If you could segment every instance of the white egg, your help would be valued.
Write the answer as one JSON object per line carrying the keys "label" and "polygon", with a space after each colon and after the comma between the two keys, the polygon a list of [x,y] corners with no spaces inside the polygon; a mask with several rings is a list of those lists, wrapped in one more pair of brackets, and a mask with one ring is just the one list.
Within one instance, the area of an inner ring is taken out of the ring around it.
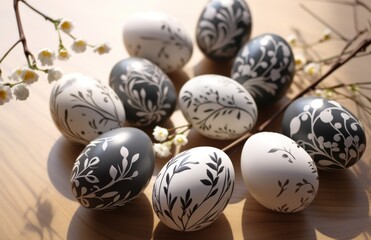
{"label": "white egg", "polygon": [[309,205],[314,199],[317,193],[319,181],[318,180],[318,174],[316,166],[310,155],[293,140],[279,133],[267,132],[262,132],[252,135],[245,143],[241,155],[241,166],[242,176],[250,194],[263,206],[274,211],[288,213],[300,211]]}
{"label": "white egg", "polygon": [[114,91],[109,86],[89,77],[75,73],[66,75],[53,86],[50,98],[50,110],[53,121],[61,133],[70,141],[86,144],[93,140],[99,135],[110,130],[123,126],[125,119],[125,113],[123,105]]}
{"label": "white egg", "polygon": [[207,137],[215,139],[235,139],[242,135],[253,128],[257,119],[257,107],[250,93],[241,85],[232,79],[223,76],[210,74],[198,76],[186,82],[182,87],[179,94],[179,105],[185,117],[199,133]]}
{"label": "white egg", "polygon": [[182,68],[189,60],[192,54],[193,49],[193,45],[190,37],[181,24],[175,18],[160,12],[149,11],[137,14],[129,18],[125,24],[123,34],[124,44],[130,56],[142,57],[147,59],[159,66],[163,70],[168,73]]}
{"label": "white egg", "polygon": [[209,225],[215,221],[227,205],[233,192],[235,175],[232,163],[228,156],[222,151],[216,148],[203,146],[184,151],[173,158],[162,168],[155,181],[153,188],[152,201],[154,210],[161,222],[169,227],[179,231],[193,231],[201,229]]}

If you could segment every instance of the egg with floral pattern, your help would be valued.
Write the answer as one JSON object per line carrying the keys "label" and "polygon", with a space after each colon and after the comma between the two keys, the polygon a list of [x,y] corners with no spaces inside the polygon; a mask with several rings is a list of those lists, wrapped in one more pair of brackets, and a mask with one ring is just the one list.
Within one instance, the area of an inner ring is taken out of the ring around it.
{"label": "egg with floral pattern", "polygon": [[201,146],[181,152],[167,162],[156,177],[153,187],[152,196],[152,202],[154,211],[162,223],[171,228],[180,231],[195,231],[206,227],[213,223],[222,213],[229,201],[233,192],[235,177],[233,165],[229,157],[221,150],[213,147]]}
{"label": "egg with floral pattern", "polygon": [[211,0],[204,8],[198,21],[196,31],[196,37],[197,43],[202,52],[209,58],[217,60],[228,60],[234,58],[244,43],[249,39],[252,28],[252,20],[250,11],[247,3],[243,0]]}
{"label": "egg with floral pattern", "polygon": [[151,62],[143,58],[128,58],[122,60],[115,64],[110,74],[109,84],[117,94],[121,100],[125,108],[126,114],[126,120],[136,126],[147,126],[157,124],[169,118],[174,111],[177,101],[177,96],[175,88],[168,76],[157,66]]}
{"label": "egg with floral pattern", "polygon": [[120,100],[115,92],[107,85],[97,80],[81,74],[74,73],[64,75],[62,79],[57,82],[53,87],[50,98],[50,110],[52,118],[59,131],[69,140],[77,143],[86,144],[101,134],[110,130],[124,126],[125,116],[125,110]]}
{"label": "egg with floral pattern", "polygon": [[112,130],[105,133],[92,141],[85,147],[77,158],[74,164],[71,175],[72,192],[74,196],[83,207],[96,210],[112,210],[124,205],[131,200],[138,196],[146,187],[153,173],[155,160],[151,139],[141,129],[125,127]]}
{"label": "egg with floral pattern", "polygon": [[295,65],[293,53],[288,43],[281,37],[275,34],[263,34],[252,39],[244,45],[237,55],[233,63],[231,77],[245,87],[253,97],[258,105],[260,106],[274,103],[284,96],[292,82],[295,72]]}
{"label": "egg with floral pattern", "polygon": [[314,160],[318,168],[324,170],[339,170],[351,167],[361,158],[366,148],[366,135],[361,123],[352,113],[336,101],[318,97],[302,97],[293,102],[286,110],[282,122],[283,133],[294,140],[308,152]]}
{"label": "egg with floral pattern", "polygon": [[230,78],[218,75],[208,74],[195,77],[185,83],[182,87],[179,94],[179,105],[186,119],[191,123],[193,128],[203,135],[209,138],[224,140],[229,139],[235,139],[242,135],[253,128],[257,119],[257,107],[254,100],[247,90],[237,82]]}
{"label": "egg with floral pattern", "polygon": [[125,46],[130,56],[146,58],[160,67],[164,71],[168,73],[181,69],[190,59],[193,51],[193,44],[189,35],[186,30],[176,18],[161,12],[151,11],[146,11],[134,15],[127,19],[124,27],[123,36]]}

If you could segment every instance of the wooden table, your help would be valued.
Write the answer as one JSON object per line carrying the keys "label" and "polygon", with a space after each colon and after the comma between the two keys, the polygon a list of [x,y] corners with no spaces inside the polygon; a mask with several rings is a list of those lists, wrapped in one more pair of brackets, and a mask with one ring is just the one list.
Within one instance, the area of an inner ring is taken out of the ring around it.
{"label": "wooden table", "polygon": [[[360,162],[348,170],[337,172],[320,172],[320,188],[316,199],[308,208],[297,214],[277,214],[265,209],[256,202],[247,191],[241,178],[239,162],[241,146],[229,155],[235,165],[236,185],[232,198],[224,213],[215,223],[201,231],[189,233],[176,232],[161,224],[153,212],[151,202],[151,192],[154,178],[166,161],[158,158],[151,182],[140,197],[116,212],[97,212],[84,209],[72,197],[69,178],[73,162],[84,146],[69,143],[55,127],[49,112],[49,96],[52,85],[47,82],[46,76],[42,75],[37,83],[31,86],[31,95],[26,102],[14,101],[0,107],[0,239],[152,239],[342,239],[371,239],[371,203],[371,150],[369,146]],[[195,24],[207,0],[174,1],[166,0],[117,0],[101,1],[79,0],[50,1],[32,0],[32,4],[55,18],[66,17],[73,19],[76,26],[74,33],[93,43],[108,41],[113,49],[108,55],[99,56],[93,53],[75,54],[69,61],[57,63],[66,73],[78,72],[107,81],[110,70],[116,62],[128,56],[122,42],[122,27],[129,15],[142,10],[161,10],[179,19],[195,41]],[[248,0],[253,17],[253,36],[271,31],[285,37],[291,33],[293,28],[299,28],[303,35],[313,39],[322,34],[324,26],[302,10],[298,1]],[[53,26],[22,5],[21,12],[25,31],[32,51],[37,53],[39,49],[47,47],[56,49],[58,41]],[[193,76],[205,73],[228,74],[230,66],[211,62],[203,57],[199,49],[194,44],[194,52],[190,62],[183,69],[170,75],[179,89],[180,84]],[[308,7],[349,36],[353,35],[352,14],[351,7],[306,1]],[[1,56],[18,38],[12,1],[4,1],[0,3]],[[326,80],[326,84],[337,81],[370,81],[370,57],[352,61]],[[15,68],[26,63],[20,46],[6,58],[1,67],[5,77]],[[190,142],[187,148],[205,144],[222,148],[227,142],[207,140],[192,130],[189,135]],[[340,42],[335,40],[323,48],[321,54],[339,51]],[[185,121],[178,109],[171,118],[174,126]],[[294,84],[287,97],[294,96],[299,84]],[[355,109],[349,101],[342,101],[348,108]],[[278,131],[279,122],[269,129]],[[371,136],[367,127],[367,137]]]}

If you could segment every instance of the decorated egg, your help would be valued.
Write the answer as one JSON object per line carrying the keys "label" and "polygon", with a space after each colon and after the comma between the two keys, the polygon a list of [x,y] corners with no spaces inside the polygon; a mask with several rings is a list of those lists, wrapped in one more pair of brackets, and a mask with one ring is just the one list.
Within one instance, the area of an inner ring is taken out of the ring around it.
{"label": "decorated egg", "polygon": [[197,24],[196,33],[196,37],[197,43],[201,51],[209,58],[217,60],[228,60],[234,58],[244,43],[249,39],[252,28],[252,21],[250,11],[248,6],[244,0],[211,0],[203,10]]}
{"label": "decorated egg", "polygon": [[289,45],[284,39],[277,35],[273,34],[264,34],[250,40],[239,52],[233,63],[231,74],[232,78],[244,86],[252,95],[259,106],[267,104],[272,104],[284,96],[293,79],[295,71],[295,65],[293,53]]}
{"label": "decorated egg", "polygon": [[186,119],[191,123],[193,128],[203,135],[210,138],[217,139],[235,139],[242,135],[253,128],[257,119],[257,107],[252,97],[247,90],[237,82],[232,79],[223,76],[210,74],[198,76],[186,82],[182,87],[179,94],[179,105]]}
{"label": "decorated egg", "polygon": [[241,155],[241,165],[242,177],[249,192],[255,200],[265,207],[274,211],[286,213],[298,212],[308,206],[314,199],[317,193],[319,183],[317,169],[315,164],[310,155],[293,140],[279,133],[267,132],[262,132],[252,135],[245,143]]}
{"label": "decorated egg", "polygon": [[365,132],[360,122],[352,113],[335,101],[317,97],[302,97],[291,103],[285,112],[282,122],[283,133],[294,140],[308,152],[314,160],[319,169],[328,170],[338,170],[350,167],[360,159],[366,148],[366,137]]}
{"label": "decorated egg", "polygon": [[190,149],[180,153],[171,159],[161,170],[155,180],[152,193],[152,200],[153,208],[162,223],[173,229],[180,231],[193,231],[201,229],[213,223],[223,211],[227,205],[233,192],[235,175],[232,163],[228,156],[222,151],[213,147],[202,146]]}
{"label": "decorated egg", "polygon": [[163,70],[168,73],[182,68],[189,60],[192,54],[193,49],[193,45],[190,37],[183,26],[175,18],[160,12],[149,11],[137,14],[128,19],[124,27],[123,36],[125,46],[130,56],[141,57],[145,58],[156,64]]}
{"label": "decorated egg", "polygon": [[75,74],[67,74],[55,84],[52,90],[50,98],[50,110],[53,121],[61,133],[70,141],[86,144],[101,134],[110,130],[123,126],[125,119],[125,111],[123,105],[115,92],[107,85],[101,82],[81,74],[73,73]]}
{"label": "decorated egg", "polygon": [[126,120],[137,126],[146,126],[158,123],[170,117],[174,110],[177,102],[176,90],[168,76],[157,66],[151,62],[142,58],[130,58],[119,61],[111,70],[109,84],[117,94],[123,103],[126,113]]}
{"label": "decorated egg", "polygon": [[155,158],[151,140],[142,130],[135,128],[118,128],[103,134],[89,143],[82,151],[76,160],[73,167],[71,176],[72,190],[73,194],[80,204],[85,207],[90,209],[105,210],[111,210],[123,205],[137,196],[142,192],[147,185],[153,173]]}

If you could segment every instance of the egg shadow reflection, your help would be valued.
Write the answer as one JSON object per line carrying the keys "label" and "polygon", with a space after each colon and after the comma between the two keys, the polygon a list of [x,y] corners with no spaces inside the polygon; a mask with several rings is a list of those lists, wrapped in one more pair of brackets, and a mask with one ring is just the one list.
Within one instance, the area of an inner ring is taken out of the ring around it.
{"label": "egg shadow reflection", "polygon": [[308,213],[316,229],[323,234],[335,239],[353,239],[362,233],[370,229],[371,223],[369,216],[369,204],[367,194],[363,186],[350,170],[343,170],[341,171],[330,172],[320,171],[319,173],[320,181],[318,193],[315,200],[309,209]]}
{"label": "egg shadow reflection", "polygon": [[50,180],[54,186],[58,191],[60,193],[68,199],[75,200],[74,196],[72,195],[70,179],[73,166],[76,159],[85,146],[81,144],[74,143],[61,136],[54,144],[52,147],[48,157],[47,166],[48,175]]}
{"label": "egg shadow reflection", "polygon": [[158,240],[167,239],[186,240],[205,239],[222,240],[226,240],[233,239],[233,235],[231,227],[227,219],[223,213],[215,222],[203,229],[197,231],[187,232],[182,232],[174,230],[168,227],[164,224],[160,222],[156,227],[154,232],[153,239]]}
{"label": "egg shadow reflection", "polygon": [[261,206],[250,194],[247,194],[245,203],[243,209],[242,226],[244,239],[316,239],[314,228],[307,220],[305,214],[306,208],[302,212],[287,214],[274,212]]}
{"label": "egg shadow reflection", "polygon": [[151,239],[154,222],[154,218],[150,202],[144,193],[139,195],[139,196],[122,207],[113,211],[98,211],[86,209],[81,206],[78,208],[71,220],[68,231],[67,239],[72,240],[77,239],[81,240],[120,239]]}
{"label": "egg shadow reflection", "polygon": [[228,77],[232,76],[231,75],[231,71],[233,63],[233,60],[225,61],[214,61],[205,57],[200,61],[193,67],[194,75],[195,76],[206,74],[213,74],[222,75]]}

